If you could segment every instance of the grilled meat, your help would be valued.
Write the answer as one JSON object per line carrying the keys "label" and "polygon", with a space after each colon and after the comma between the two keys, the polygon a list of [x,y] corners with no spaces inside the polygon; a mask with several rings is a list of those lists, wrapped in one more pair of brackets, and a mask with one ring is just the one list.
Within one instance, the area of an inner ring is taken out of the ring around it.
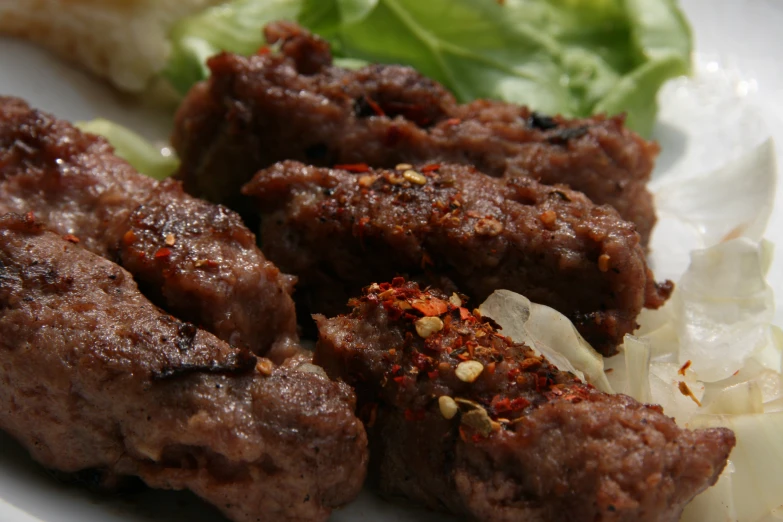
{"label": "grilled meat", "polygon": [[487,177],[471,168],[458,165],[403,166],[395,170],[356,169],[361,172],[311,167],[295,162],[283,162],[260,172],[242,191],[255,197],[262,216],[261,238],[268,257],[284,270],[300,277],[301,303],[320,313],[333,314],[343,312],[348,298],[373,281],[388,280],[401,273],[441,285],[447,280],[482,301],[498,288],[510,289],[556,309],[570,318],[588,341],[605,355],[614,354],[624,335],[636,329],[636,319],[643,307],[658,308],[671,292],[671,283],[656,285],[633,225],[622,220],[615,210],[607,206],[597,207],[581,194],[563,187],[546,186],[525,178],[500,179]]}
{"label": "grilled meat", "polygon": [[291,23],[279,22],[266,27],[267,40],[281,44],[281,54],[267,54],[245,57],[225,53],[210,59],[211,79],[193,88],[179,109],[172,141],[183,163],[179,174],[189,192],[252,214],[239,196],[239,189],[258,170],[287,158],[321,166],[363,162],[376,167],[392,167],[399,163],[448,162],[472,165],[491,176],[526,177],[548,184],[564,184],[586,195],[596,203],[613,205],[626,220],[635,223],[645,245],[656,219],[652,199],[646,188],[659,148],[623,127],[623,117],[578,119],[542,116],[522,106],[483,100],[461,105],[442,86],[407,67],[377,64],[353,71],[332,66],[328,44]]}
{"label": "grilled meat", "polygon": [[290,296],[294,280],[280,272],[257,248],[254,236],[233,211],[186,195],[176,181],[159,182],[138,173],[123,160],[115,156],[109,144],[101,138],[83,133],[69,124],[32,109],[22,100],[0,97],[0,212],[33,213],[53,230],[97,254],[118,262],[136,277],[144,292],[171,313],[200,325],[232,344],[247,346],[258,353],[282,360],[298,346],[294,305]]}
{"label": "grilled meat", "polygon": [[416,284],[397,279],[392,284],[372,285],[362,297],[354,300],[351,315],[317,319],[320,333],[315,359],[333,377],[343,379],[356,388],[360,415],[365,421],[370,441],[370,476],[380,491],[482,521],[579,522],[677,522],[685,505],[697,494],[716,482],[736,441],[732,432],[725,428],[691,431],[680,428],[656,406],[643,405],[626,396],[605,394],[559,370],[523,344],[516,344],[498,333],[492,322],[460,306],[464,296],[448,296],[435,290],[421,291]]}
{"label": "grilled meat", "polygon": [[8,214],[0,218],[0,427],[19,440],[43,466],[70,473],[99,469],[109,483],[112,476],[137,475],[153,488],[190,489],[237,522],[326,520],[331,510],[354,499],[363,484],[367,456],[365,431],[353,412],[356,397],[347,385],[288,367],[274,367],[268,359],[258,359],[247,349],[232,347],[206,332],[163,313],[140,294],[130,274],[117,265],[44,230],[32,219]]}

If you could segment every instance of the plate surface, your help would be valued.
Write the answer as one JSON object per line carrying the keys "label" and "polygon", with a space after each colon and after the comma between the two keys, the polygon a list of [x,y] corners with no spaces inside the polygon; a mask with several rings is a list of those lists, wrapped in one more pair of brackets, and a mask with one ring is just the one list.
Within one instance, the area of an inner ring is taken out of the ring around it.
{"label": "plate surface", "polygon": [[[774,137],[778,158],[783,158],[783,69],[779,65],[779,58],[783,53],[783,4],[774,0],[683,0],[682,4],[694,28],[699,67],[709,85],[697,95],[706,108],[700,115],[709,114],[709,97],[717,92],[732,110],[740,108],[753,116],[739,127],[732,125],[725,105],[713,104],[714,117],[721,136],[710,136],[685,132],[663,119],[656,132],[664,149],[656,176],[665,177],[672,168],[700,170],[707,168],[695,153],[701,148],[715,147],[715,143],[743,142],[748,136]],[[221,515],[189,494],[148,491],[132,497],[115,498],[93,495],[80,489],[58,483],[30,460],[24,449],[7,436],[0,433],[0,520],[7,522],[145,522],[157,521],[182,522],[223,521]],[[153,107],[141,107],[98,82],[22,42],[0,39],[0,94],[21,96],[35,106],[69,120],[85,120],[100,116],[124,124],[151,139],[166,139],[170,125],[170,117]],[[449,521],[453,518],[389,504],[366,492],[347,509],[333,515],[332,520],[342,522]],[[783,245],[783,184],[778,183],[775,201],[766,236],[778,245]],[[777,309],[775,323],[783,326],[783,259],[778,255],[770,271],[769,280],[776,293]],[[663,116],[674,107],[676,89],[668,88],[662,101]],[[711,158],[732,159],[724,147]],[[726,101],[727,88],[732,100]],[[717,91],[708,88],[714,82]]]}

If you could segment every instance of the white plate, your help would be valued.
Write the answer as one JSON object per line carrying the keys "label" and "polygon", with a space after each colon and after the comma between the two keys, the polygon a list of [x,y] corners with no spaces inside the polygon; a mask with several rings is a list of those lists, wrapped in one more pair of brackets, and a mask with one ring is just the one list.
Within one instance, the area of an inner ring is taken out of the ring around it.
{"label": "white plate", "polygon": [[[776,143],[778,157],[783,159],[783,68],[778,64],[783,52],[783,3],[772,0],[682,0],[683,5],[694,28],[700,66],[710,80],[719,83],[718,90],[725,99],[727,85],[734,90],[736,104],[748,107],[758,115],[757,127],[733,129],[741,135],[719,138],[731,141],[747,132],[773,136]],[[0,522],[148,522],[152,521],[189,522],[223,521],[221,515],[188,493],[148,491],[134,496],[118,498],[93,495],[80,489],[60,484],[30,460],[24,449],[7,436],[0,434]],[[102,84],[21,42],[0,39],[0,94],[21,96],[35,106],[69,120],[85,120],[100,116],[127,125],[151,139],[166,139],[171,119],[152,108],[140,108]],[[359,500],[346,509],[333,515],[332,520],[343,522],[370,520],[379,522],[408,521],[446,521],[452,518],[389,504],[365,492]],[[704,136],[684,134],[664,121],[659,127],[657,136],[664,148],[659,165],[691,168],[688,154],[708,142]],[[778,245],[783,245],[783,184],[778,184],[773,211],[766,236]],[[777,258],[768,278],[779,302],[783,295],[783,263]],[[726,128],[729,122],[725,113],[717,112],[714,118]],[[783,306],[778,306],[775,323],[783,326]],[[662,99],[664,116],[672,100]],[[732,156],[722,147],[715,157]]]}

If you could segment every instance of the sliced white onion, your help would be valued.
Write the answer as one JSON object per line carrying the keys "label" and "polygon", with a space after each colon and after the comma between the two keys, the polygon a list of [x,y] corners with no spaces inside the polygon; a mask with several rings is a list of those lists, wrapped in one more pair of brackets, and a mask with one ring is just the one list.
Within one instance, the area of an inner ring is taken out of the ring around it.
{"label": "sliced white onion", "polygon": [[604,373],[603,359],[579,334],[571,322],[564,316],[552,308],[532,302],[522,295],[506,290],[496,290],[479,308],[481,314],[490,317],[502,327],[502,333],[515,341],[524,343],[546,358],[561,370],[571,372],[603,391],[611,393],[612,388]]}
{"label": "sliced white onion", "polygon": [[705,413],[735,415],[750,413],[763,413],[764,409],[762,392],[758,382],[752,380],[735,384],[718,389],[707,389],[705,393],[703,410]]}
{"label": "sliced white onion", "polygon": [[749,82],[739,72],[722,66],[715,58],[697,55],[695,62],[696,75],[668,82],[661,92],[661,108],[656,136],[663,149],[649,189],[654,193],[659,220],[651,240],[650,263],[659,278],[677,281],[688,265],[690,251],[710,247],[725,239],[743,236],[758,242],[763,235],[774,201],[777,172],[771,133],[758,109],[743,96]]}
{"label": "sliced white onion", "polygon": [[769,138],[740,157],[711,172],[706,172],[697,177],[684,180],[670,180],[659,185],[655,191],[656,209],[661,216],[672,216],[691,226],[699,232],[702,245],[692,245],[691,249],[711,246],[728,239],[746,237],[756,241],[761,240],[774,204],[777,167],[773,140]]}
{"label": "sliced white onion", "polygon": [[766,413],[739,415],[698,415],[691,420],[691,426],[701,428],[723,426],[733,430],[737,439],[737,445],[731,453],[731,467],[724,473],[718,486],[707,490],[696,498],[686,509],[682,518],[682,522],[724,521],[755,522],[765,520],[780,520],[783,516],[783,428],[783,413]]}
{"label": "sliced white onion", "polygon": [[652,402],[662,406],[666,414],[674,418],[679,425],[687,426],[690,419],[699,412],[700,406],[705,390],[705,386],[692,371],[682,371],[679,364],[668,362],[652,362],[650,368],[650,386],[652,397]]}
{"label": "sliced white onion", "polygon": [[[773,294],[764,279],[771,262],[771,246],[761,241],[772,207],[777,173],[771,136],[757,111],[738,94],[743,78],[697,56],[697,75],[672,81],[663,90],[657,138],[662,145],[662,154],[650,188],[655,195],[659,221],[651,241],[650,263],[658,279],[670,278],[678,283],[674,295],[659,311],[643,311],[638,320],[641,329],[626,338],[618,356],[605,361],[609,381],[616,391],[664,406],[664,412],[688,428],[726,426],[735,431],[738,443],[718,483],[696,498],[685,510],[683,522],[770,522],[783,519],[783,333],[770,324],[773,316]],[[578,349],[581,343],[549,342],[550,331],[566,332],[562,317],[549,325],[527,327],[535,306],[507,296],[494,302],[496,309],[485,313],[500,322],[506,334],[529,343],[565,369],[581,370],[591,379],[580,361],[586,360],[593,369],[601,367],[599,354]]]}
{"label": "sliced white onion", "polygon": [[652,399],[650,384],[650,374],[651,352],[650,343],[645,339],[640,339],[627,334],[624,339],[624,350],[626,370],[628,376],[628,395],[643,403],[649,403]]}
{"label": "sliced white onion", "polygon": [[607,378],[615,392],[626,394],[643,403],[649,403],[653,400],[650,385],[651,344],[648,340],[639,338],[626,334],[623,345],[619,346],[619,355],[604,360]]}
{"label": "sliced white onion", "polygon": [[[687,505],[679,522],[737,522],[741,520],[738,516],[733,496],[734,468],[733,462],[729,461],[726,468],[715,485],[696,497],[691,503]],[[753,522],[762,522],[754,520]]]}
{"label": "sliced white onion", "polygon": [[702,381],[713,382],[727,378],[744,366],[745,361],[768,344],[771,320],[774,312],[774,295],[765,280],[765,248],[746,239],[735,239],[692,254],[691,264],[679,283],[673,299],[674,318],[679,340],[679,363],[691,361],[694,370]]}

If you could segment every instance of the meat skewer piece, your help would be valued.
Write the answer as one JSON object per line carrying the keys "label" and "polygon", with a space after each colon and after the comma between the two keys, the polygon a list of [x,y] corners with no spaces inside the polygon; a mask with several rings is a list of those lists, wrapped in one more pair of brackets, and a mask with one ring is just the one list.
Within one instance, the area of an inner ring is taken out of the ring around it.
{"label": "meat skewer piece", "polygon": [[99,469],[109,483],[113,476],[138,476],[153,488],[190,489],[238,522],[326,520],[331,509],[345,504],[357,495],[363,483],[367,455],[365,431],[354,414],[355,396],[348,386],[314,374],[272,365],[243,348],[232,347],[208,333],[161,312],[139,292],[130,274],[117,265],[43,230],[33,219],[10,214],[0,217],[0,428],[17,438],[41,465],[68,473]]}
{"label": "meat skewer piece", "polygon": [[499,334],[492,322],[459,305],[464,296],[448,296],[435,290],[421,291],[416,284],[397,279],[390,284],[371,285],[363,296],[354,300],[352,314],[333,318],[317,317],[320,334],[315,359],[333,377],[343,379],[356,388],[360,415],[365,421],[370,442],[370,479],[385,495],[404,498],[481,521],[580,522],[677,522],[684,507],[693,497],[716,482],[736,441],[732,431],[722,428],[692,431],[680,428],[656,406],[644,405],[626,396],[605,394],[561,371],[523,344],[517,344]]}
{"label": "meat skewer piece", "polygon": [[299,276],[303,301],[319,313],[333,314],[343,312],[348,298],[373,281],[387,280],[404,273],[443,287],[445,278],[480,301],[501,287],[519,292],[568,316],[587,340],[604,355],[613,355],[626,334],[637,328],[636,318],[644,307],[658,308],[671,293],[671,283],[656,285],[633,225],[622,220],[615,210],[607,206],[596,206],[580,193],[561,187],[546,186],[525,178],[502,179],[487,177],[469,167],[450,164],[421,166],[404,165],[395,170],[370,170],[359,172],[313,167],[294,162],[283,162],[260,172],[242,191],[255,198],[263,217],[261,236],[265,252],[282,270]]}
{"label": "meat skewer piece", "polygon": [[333,66],[328,43],[286,21],[268,25],[265,32],[268,41],[281,44],[281,52],[245,57],[224,53],[209,60],[210,80],[193,88],[178,110],[172,141],[183,163],[179,173],[188,192],[247,212],[237,191],[258,170],[286,158],[320,166],[361,163],[389,168],[399,163],[448,162],[473,165],[486,174],[499,177],[526,177],[548,184],[564,184],[586,195],[596,203],[613,205],[626,220],[635,223],[645,246],[656,219],[651,195],[646,188],[659,148],[624,127],[624,117],[576,119],[542,116],[525,107],[483,99],[461,106],[445,88],[408,67],[376,64],[353,71]]}
{"label": "meat skewer piece", "polygon": [[0,212],[25,213],[31,211],[50,228],[95,253],[119,263],[136,277],[144,292],[158,304],[183,319],[200,325],[232,344],[246,346],[259,353],[281,360],[298,346],[294,305],[290,296],[294,279],[281,273],[256,246],[255,237],[233,211],[186,195],[177,181],[159,182],[138,173],[123,160],[115,156],[111,147],[104,139],[83,133],[68,123],[32,109],[22,100],[0,97]]}

